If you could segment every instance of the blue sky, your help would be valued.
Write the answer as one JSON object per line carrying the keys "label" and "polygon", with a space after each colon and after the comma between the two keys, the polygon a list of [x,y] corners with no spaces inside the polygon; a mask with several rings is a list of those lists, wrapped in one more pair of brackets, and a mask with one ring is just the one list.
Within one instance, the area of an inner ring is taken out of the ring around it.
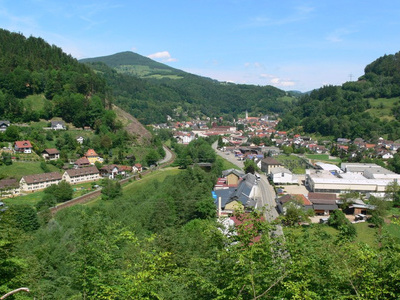
{"label": "blue sky", "polygon": [[375,1],[369,0],[321,0],[301,1],[281,0],[140,0],[124,1],[84,0],[52,1],[48,0],[14,1],[0,0],[0,28],[30,36],[41,37],[51,44],[55,44],[77,59],[109,55],[124,51],[132,51],[185,71],[223,81],[261,85],[272,85],[285,90],[299,90],[304,92],[329,84],[338,85],[362,75],[365,66],[384,54],[393,54],[400,51],[400,1],[386,0]]}

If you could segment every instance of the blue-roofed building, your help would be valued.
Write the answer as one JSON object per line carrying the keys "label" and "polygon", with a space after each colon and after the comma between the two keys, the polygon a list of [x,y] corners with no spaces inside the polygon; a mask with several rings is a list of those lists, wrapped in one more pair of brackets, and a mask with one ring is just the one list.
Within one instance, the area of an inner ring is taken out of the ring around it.
{"label": "blue-roofed building", "polygon": [[216,206],[219,207],[219,199],[221,199],[220,206],[221,212],[226,214],[233,213],[238,209],[246,211],[250,211],[256,208],[256,201],[254,197],[256,182],[256,176],[249,173],[241,177],[237,187],[231,187],[227,189],[219,189],[214,191],[217,197],[215,201]]}

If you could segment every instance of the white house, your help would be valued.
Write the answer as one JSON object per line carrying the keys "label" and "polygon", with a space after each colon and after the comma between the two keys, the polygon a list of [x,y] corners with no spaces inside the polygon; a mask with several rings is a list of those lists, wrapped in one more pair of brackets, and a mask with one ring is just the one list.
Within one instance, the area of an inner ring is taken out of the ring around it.
{"label": "white house", "polygon": [[5,132],[10,125],[10,122],[7,120],[1,120],[0,123],[0,132]]}
{"label": "white house", "polygon": [[83,144],[84,140],[84,137],[80,136],[79,135],[76,139],[76,140],[79,144]]}
{"label": "white house", "polygon": [[66,170],[64,174],[62,175],[62,179],[70,183],[71,184],[75,184],[84,182],[95,181],[99,179],[100,178],[100,174],[98,169],[94,166],[93,166],[88,167],[75,169],[72,169]]}
{"label": "white house", "polygon": [[32,192],[38,190],[44,189],[53,184],[58,184],[62,179],[62,177],[60,173],[56,172],[52,172],[48,173],[30,175],[27,175],[22,177],[19,184],[21,190],[23,191],[27,191]]}
{"label": "white house", "polygon": [[194,140],[195,138],[195,134],[192,132],[178,132],[173,136],[176,138],[177,142],[183,144],[187,144]]}
{"label": "white house", "polygon": [[32,153],[32,146],[30,142],[31,141],[26,140],[24,141],[16,141],[14,145],[14,148],[15,152],[19,153],[23,153],[28,154]]}
{"label": "white house", "polygon": [[294,177],[291,171],[285,168],[281,167],[278,167],[271,169],[269,176],[274,183],[277,184],[298,184],[298,182],[297,178]]}
{"label": "white house", "polygon": [[56,130],[65,130],[66,128],[65,123],[62,121],[51,121],[51,129]]}

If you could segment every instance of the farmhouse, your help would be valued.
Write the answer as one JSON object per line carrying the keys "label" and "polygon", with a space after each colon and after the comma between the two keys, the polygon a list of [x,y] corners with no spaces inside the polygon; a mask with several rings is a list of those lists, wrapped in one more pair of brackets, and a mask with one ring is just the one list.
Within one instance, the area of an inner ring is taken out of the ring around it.
{"label": "farmhouse", "polygon": [[95,151],[94,149],[88,149],[88,150],[85,155],[85,158],[86,156],[90,163],[91,164],[95,164],[95,162],[102,162],[103,160]]}
{"label": "farmhouse", "polygon": [[32,146],[30,142],[31,141],[26,140],[24,141],[16,141],[14,145],[14,151],[18,153],[23,153],[28,154],[32,153]]}
{"label": "farmhouse", "polygon": [[6,120],[1,120],[0,123],[0,132],[5,132],[10,125],[10,122]]}
{"label": "farmhouse", "polygon": [[65,130],[66,128],[65,123],[62,121],[51,121],[51,129],[54,130]]}
{"label": "farmhouse", "polygon": [[56,160],[60,158],[60,153],[57,149],[53,148],[49,148],[51,149],[46,149],[42,151],[42,157],[46,160]]}

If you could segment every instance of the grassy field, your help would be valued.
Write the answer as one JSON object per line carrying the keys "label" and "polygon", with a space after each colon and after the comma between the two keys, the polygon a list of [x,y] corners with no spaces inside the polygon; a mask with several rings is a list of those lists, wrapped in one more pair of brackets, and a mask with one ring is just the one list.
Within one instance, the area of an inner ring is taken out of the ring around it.
{"label": "grassy field", "polygon": [[[377,235],[378,229],[369,227],[369,223],[365,222],[360,223],[354,224],[355,228],[356,228],[357,234],[355,241],[357,243],[359,242],[368,244],[372,247],[378,247]],[[332,227],[327,225],[314,224],[308,228],[311,234],[315,231],[322,230],[330,235],[335,237],[338,235],[339,231]],[[400,240],[400,226],[395,224],[384,224],[383,231],[387,233],[394,238]],[[300,231],[306,229],[302,227],[289,228],[285,226],[284,230],[285,232],[296,231]]]}
{"label": "grassy field", "polygon": [[[168,176],[172,176],[177,174],[182,171],[176,167],[167,167],[169,168],[160,169],[146,175],[141,179],[137,180],[134,180],[123,185],[123,195],[129,195],[134,194],[144,186],[155,180],[162,182]],[[101,197],[98,197],[84,204],[88,206],[92,206],[96,205]],[[107,202],[109,203],[104,205],[111,205],[112,202]]]}
{"label": "grassy field", "polygon": [[394,119],[393,114],[391,110],[399,100],[398,98],[393,98],[387,99],[381,98],[375,99],[372,98],[368,99],[371,105],[371,108],[366,112],[368,112],[373,116],[371,117],[376,117],[382,120],[384,119],[389,120],[390,120]]}
{"label": "grassy field", "polygon": [[289,169],[292,172],[296,174],[305,174],[306,165],[305,164],[302,159],[297,156],[291,155],[290,156],[284,155],[277,155],[276,160],[283,164],[285,168]]}
{"label": "grassy field", "polygon": [[217,155],[216,159],[218,160],[216,161],[222,161],[223,166],[223,170],[231,169],[231,168],[239,170],[241,170],[241,168],[225,159],[218,155]]}
{"label": "grassy field", "polygon": [[[0,176],[5,178],[10,177],[17,178],[15,179],[20,180],[24,175],[28,175],[44,173],[44,172],[40,167],[40,162],[13,162],[13,164],[8,166],[4,165],[0,166]],[[47,168],[48,167],[50,172],[57,171],[59,171],[59,169],[53,165],[47,164]]]}
{"label": "grassy field", "polygon": [[321,161],[331,163],[338,164],[336,163],[341,163],[341,159],[339,158],[334,159],[330,159],[328,154],[306,154],[305,156],[310,159],[313,160],[317,161]]}
{"label": "grassy field", "polygon": [[[45,192],[41,191],[37,191],[39,192],[30,193],[12,198],[7,198],[0,200],[6,203],[8,205],[19,205],[23,204],[36,205],[42,198]],[[78,197],[92,191],[92,184],[93,183],[89,182],[88,183],[84,183],[71,186],[74,188],[73,198]]]}
{"label": "grassy field", "polygon": [[142,179],[130,182],[125,186],[123,192],[126,193],[130,194],[131,193],[135,193],[136,190],[152,181],[156,180],[160,182],[162,182],[166,177],[171,175],[175,175],[182,171],[178,168],[174,168],[168,167],[170,168],[160,169],[154,172],[148,174],[143,177]]}
{"label": "grassy field", "polygon": [[40,94],[38,95],[33,95],[27,96],[24,100],[24,105],[28,105],[25,107],[29,107],[33,110],[36,111],[40,111],[43,109],[45,101],[50,101],[45,99],[44,95]]}
{"label": "grassy field", "polygon": [[163,69],[157,69],[153,68],[151,69],[147,66],[143,66],[121,65],[116,68],[117,72],[119,73],[123,73],[132,75],[143,78],[153,78],[160,79],[164,78],[175,79],[180,79],[183,77],[172,74],[168,74],[172,72],[171,70]]}

